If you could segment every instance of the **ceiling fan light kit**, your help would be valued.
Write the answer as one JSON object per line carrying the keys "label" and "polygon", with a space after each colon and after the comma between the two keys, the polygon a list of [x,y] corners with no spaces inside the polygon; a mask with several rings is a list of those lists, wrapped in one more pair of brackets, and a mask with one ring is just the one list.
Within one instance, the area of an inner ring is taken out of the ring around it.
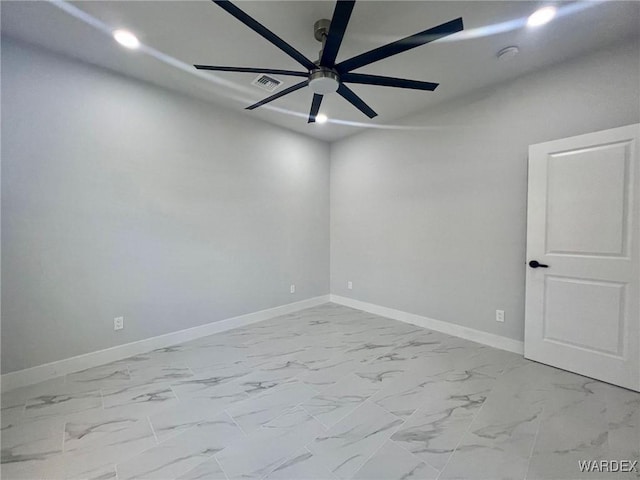
{"label": "ceiling fan light kit", "polygon": [[314,37],[322,43],[318,61],[313,62],[279,37],[228,0],[212,0],[220,7],[302,65],[307,71],[299,71],[245,67],[237,67],[206,65],[193,65],[199,70],[259,73],[302,77],[306,79],[246,108],[251,110],[308,86],[314,94],[307,123],[315,123],[324,95],[336,92],[369,118],[374,118],[378,114],[345,84],[347,83],[372,85],[428,91],[437,89],[437,83],[358,73],[352,71],[392,56],[450,35],[463,30],[463,20],[459,18],[374,49],[336,64],[336,58],[355,4],[354,0],[338,0],[331,20],[321,19],[314,23]]}
{"label": "ceiling fan light kit", "polygon": [[337,72],[321,66],[319,69],[312,71],[309,75],[309,86],[315,94],[324,95],[338,91],[340,81]]}

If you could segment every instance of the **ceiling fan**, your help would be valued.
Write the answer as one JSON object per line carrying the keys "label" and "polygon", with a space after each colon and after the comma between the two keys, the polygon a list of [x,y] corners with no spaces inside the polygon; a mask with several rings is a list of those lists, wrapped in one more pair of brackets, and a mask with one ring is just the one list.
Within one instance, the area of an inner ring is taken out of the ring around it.
{"label": "ceiling fan", "polygon": [[338,0],[331,20],[321,19],[314,24],[314,38],[322,43],[319,59],[313,62],[264,26],[233,4],[228,0],[213,0],[216,4],[302,65],[307,71],[297,71],[274,69],[204,65],[194,65],[196,69],[218,71],[258,73],[302,77],[304,80],[246,108],[251,110],[305,87],[309,86],[314,93],[308,123],[314,123],[324,95],[336,92],[371,119],[378,115],[358,95],[345,85],[346,83],[374,85],[419,90],[432,91],[437,87],[437,83],[351,72],[356,69],[458,32],[463,29],[463,20],[459,18],[369,51],[335,64],[336,58],[356,1]]}

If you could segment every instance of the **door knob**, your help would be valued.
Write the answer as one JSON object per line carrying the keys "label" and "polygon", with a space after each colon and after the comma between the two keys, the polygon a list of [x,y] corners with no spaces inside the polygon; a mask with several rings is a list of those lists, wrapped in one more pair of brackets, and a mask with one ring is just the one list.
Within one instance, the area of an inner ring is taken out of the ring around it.
{"label": "door knob", "polygon": [[531,260],[528,265],[532,268],[549,268],[549,266],[548,265],[539,263],[537,260]]}

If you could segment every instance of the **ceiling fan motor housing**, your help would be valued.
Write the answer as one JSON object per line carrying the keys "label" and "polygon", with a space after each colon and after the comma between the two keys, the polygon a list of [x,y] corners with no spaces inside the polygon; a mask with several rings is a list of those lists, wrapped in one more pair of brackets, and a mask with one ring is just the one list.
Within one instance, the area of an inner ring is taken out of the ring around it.
{"label": "ceiling fan motor housing", "polygon": [[320,68],[311,72],[309,76],[309,86],[314,93],[321,95],[325,95],[337,91],[340,81],[338,74],[333,70],[321,66]]}

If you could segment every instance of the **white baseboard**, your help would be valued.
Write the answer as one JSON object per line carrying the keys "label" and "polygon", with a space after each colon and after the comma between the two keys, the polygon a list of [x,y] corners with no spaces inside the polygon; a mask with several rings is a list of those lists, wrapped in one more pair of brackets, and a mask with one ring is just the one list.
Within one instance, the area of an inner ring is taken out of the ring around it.
{"label": "white baseboard", "polygon": [[496,348],[523,355],[524,351],[524,342],[467,327],[414,314],[357,300],[331,294],[330,299],[331,302],[396,320],[459,337]]}
{"label": "white baseboard", "polygon": [[1,380],[2,391],[6,391],[40,382],[55,377],[98,366],[148,352],[155,349],[162,348],[262,321],[326,303],[331,302],[455,336],[519,354],[523,354],[524,348],[523,342],[509,338],[446,322],[394,309],[331,294],[312,298],[215,322],[89,353],[2,375]]}
{"label": "white baseboard", "polygon": [[1,380],[2,391],[6,391],[40,382],[55,377],[83,370],[148,352],[155,349],[162,348],[251,324],[319,305],[329,302],[329,294],[304,300],[215,322],[109,348],[57,361],[2,375]]}

